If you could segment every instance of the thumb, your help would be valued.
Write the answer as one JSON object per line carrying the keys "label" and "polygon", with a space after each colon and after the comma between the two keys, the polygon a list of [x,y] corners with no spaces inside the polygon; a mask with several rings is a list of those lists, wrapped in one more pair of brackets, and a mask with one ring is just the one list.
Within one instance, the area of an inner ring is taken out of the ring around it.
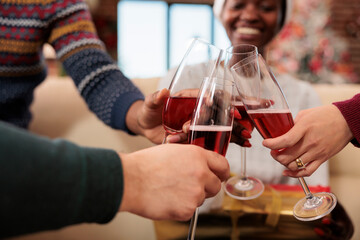
{"label": "thumb", "polygon": [[188,134],[190,130],[190,126],[191,120],[189,120],[185,122],[182,127],[182,131],[187,134],[187,132]]}
{"label": "thumb", "polygon": [[222,181],[224,181],[229,178],[230,172],[229,168],[230,170],[229,164],[226,158],[223,156],[219,154],[209,150],[206,150],[206,151],[208,155],[207,160],[209,169]]}
{"label": "thumb", "polygon": [[168,89],[165,88],[152,94],[146,97],[145,103],[147,107],[151,109],[155,109],[163,105],[166,99],[169,97],[170,93]]}

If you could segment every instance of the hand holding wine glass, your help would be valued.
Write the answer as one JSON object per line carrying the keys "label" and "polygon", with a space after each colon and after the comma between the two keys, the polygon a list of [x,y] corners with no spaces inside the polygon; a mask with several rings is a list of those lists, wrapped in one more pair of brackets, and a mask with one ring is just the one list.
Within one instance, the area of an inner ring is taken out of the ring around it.
{"label": "hand holding wine glass", "polygon": [[[284,175],[294,177],[305,176],[309,176],[322,164],[345,147],[353,137],[353,135],[348,125],[340,111],[335,105],[332,104],[304,110],[299,112],[295,119],[294,127],[285,134],[279,137],[270,139],[265,139],[263,145],[273,150],[271,152],[272,157],[279,162],[291,170],[284,170]],[[308,167],[303,171],[296,171],[297,169],[293,161],[296,157],[302,155],[302,160]],[[285,149],[279,153],[278,149]]]}
{"label": "hand holding wine glass", "polygon": [[[294,124],[293,119],[284,95],[274,76],[266,64],[265,60],[259,54],[245,59],[234,65],[231,69],[236,85],[245,107],[248,114],[253,121],[257,129],[264,139],[277,137],[284,134],[290,130]],[[337,200],[334,194],[325,192],[317,193],[311,193],[303,177],[298,177],[299,181],[304,191],[306,196],[295,205],[293,213],[296,218],[303,221],[310,221],[318,219],[326,215],[332,211],[336,205]],[[297,156],[294,161],[299,170],[307,167],[301,161],[301,156]]]}
{"label": "hand holding wine glass", "polygon": [[229,175],[229,167],[227,161],[223,156],[190,144],[162,144],[130,153],[119,153],[124,169],[124,190],[121,204],[120,211],[127,211],[148,218],[156,220],[163,220],[168,219],[180,221],[185,221],[189,219],[197,207],[201,205],[204,199],[216,195],[221,188],[221,182],[225,180]]}
{"label": "hand holding wine glass", "polygon": [[162,113],[164,105],[169,95],[169,92],[166,88],[146,96],[145,101],[138,101],[132,104],[126,116],[126,120],[128,128],[134,133],[139,135],[143,135],[151,141],[156,144],[160,144],[163,140],[164,129],[162,125]]}

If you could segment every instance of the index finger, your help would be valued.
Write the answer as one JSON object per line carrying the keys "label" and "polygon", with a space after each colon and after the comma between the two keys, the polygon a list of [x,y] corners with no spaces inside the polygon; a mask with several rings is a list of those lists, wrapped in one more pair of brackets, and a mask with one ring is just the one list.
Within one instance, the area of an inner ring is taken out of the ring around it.
{"label": "index finger", "polygon": [[281,136],[274,138],[269,138],[264,140],[262,145],[273,150],[277,150],[294,146],[297,143],[302,139],[304,135],[304,131],[294,125],[294,127],[292,128],[286,133]]}
{"label": "index finger", "polygon": [[199,92],[199,89],[197,88],[189,88],[181,90],[176,93],[175,92],[175,96],[180,97],[197,97]]}

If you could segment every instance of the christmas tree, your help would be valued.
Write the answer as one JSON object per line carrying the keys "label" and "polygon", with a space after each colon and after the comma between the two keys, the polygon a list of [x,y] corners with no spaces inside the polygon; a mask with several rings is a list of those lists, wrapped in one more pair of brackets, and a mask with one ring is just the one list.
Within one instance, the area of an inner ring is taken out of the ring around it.
{"label": "christmas tree", "polygon": [[350,60],[350,54],[348,50],[347,42],[335,33],[331,27],[329,1],[319,0],[294,0],[293,4],[294,6],[293,12],[290,20],[277,37],[272,43],[269,48],[268,61],[277,72],[285,72],[294,75],[300,79],[315,83],[354,83],[359,81]]}

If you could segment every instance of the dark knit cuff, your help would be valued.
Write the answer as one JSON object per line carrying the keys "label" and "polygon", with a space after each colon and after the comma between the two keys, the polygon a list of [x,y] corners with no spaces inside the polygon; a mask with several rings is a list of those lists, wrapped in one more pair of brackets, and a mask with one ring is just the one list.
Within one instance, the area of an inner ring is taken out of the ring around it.
{"label": "dark knit cuff", "polygon": [[144,100],[144,97],[140,91],[136,92],[129,92],[122,95],[117,99],[112,110],[112,115],[111,126],[114,126],[115,129],[120,129],[125,131],[129,134],[131,135],[135,135],[134,133],[130,131],[126,124],[126,115],[131,105],[136,101],[140,100]]}
{"label": "dark knit cuff", "polygon": [[351,143],[358,147],[360,147],[360,94],[358,94],[351,98],[351,99],[339,102],[335,102],[333,103],[341,112],[355,138],[351,140]]}
{"label": "dark knit cuff", "polygon": [[86,174],[87,178],[85,192],[82,206],[83,206],[80,216],[83,216],[84,220],[88,222],[107,223],[112,220],[117,213],[120,206],[123,194],[123,171],[121,161],[116,152],[111,150],[93,149],[89,148],[86,150],[87,160]]}

